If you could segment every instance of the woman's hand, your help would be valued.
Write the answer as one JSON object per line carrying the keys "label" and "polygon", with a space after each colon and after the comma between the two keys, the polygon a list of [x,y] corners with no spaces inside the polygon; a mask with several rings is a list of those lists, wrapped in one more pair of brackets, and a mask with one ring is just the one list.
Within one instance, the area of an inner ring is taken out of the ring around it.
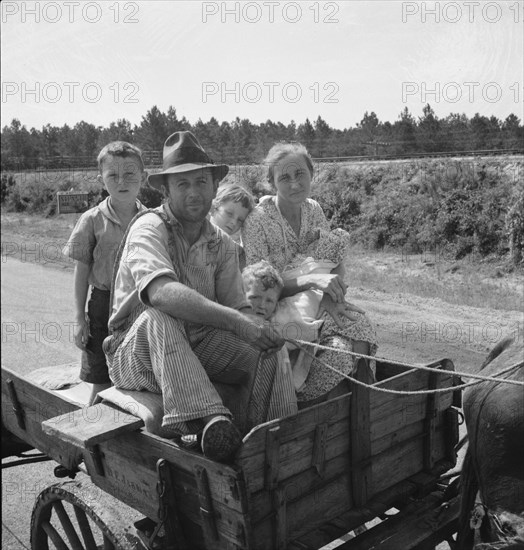
{"label": "woman's hand", "polygon": [[301,276],[297,279],[298,285],[311,289],[319,290],[330,296],[333,301],[339,303],[344,303],[347,287],[343,279],[339,274],[310,274]]}
{"label": "woman's hand", "polygon": [[326,311],[333,319],[339,328],[344,328],[344,318],[350,319],[352,321],[356,321],[359,319],[351,312],[357,312],[365,315],[365,311],[353,304],[345,301],[342,303],[334,302],[330,296],[325,293],[320,304],[318,316],[319,317]]}

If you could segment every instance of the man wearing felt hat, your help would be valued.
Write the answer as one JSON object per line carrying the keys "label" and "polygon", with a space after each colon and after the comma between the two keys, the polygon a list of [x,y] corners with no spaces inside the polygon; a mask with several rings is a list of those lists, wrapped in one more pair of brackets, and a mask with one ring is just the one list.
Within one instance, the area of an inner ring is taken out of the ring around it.
{"label": "man wearing felt hat", "polygon": [[[206,219],[220,182],[228,173],[228,166],[214,163],[190,131],[173,133],[165,142],[163,153],[163,171],[149,176],[149,185],[164,192],[166,201],[161,206],[140,216],[130,225],[115,272],[112,309],[109,325],[111,335],[104,344],[111,378],[116,387],[131,390],[147,390],[162,394],[164,410],[162,425],[163,434],[183,435],[199,433],[203,454],[220,461],[230,461],[241,443],[241,437],[255,425],[273,418],[294,414],[297,410],[292,379],[274,384],[277,361],[275,352],[285,343],[272,329],[252,314],[244,295],[236,245],[226,234]],[[234,384],[233,399],[225,406],[213,382],[220,384]]]}

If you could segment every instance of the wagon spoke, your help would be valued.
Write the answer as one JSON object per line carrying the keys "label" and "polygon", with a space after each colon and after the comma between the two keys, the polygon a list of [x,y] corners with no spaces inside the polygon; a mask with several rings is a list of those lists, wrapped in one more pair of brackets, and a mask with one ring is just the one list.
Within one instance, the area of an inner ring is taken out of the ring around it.
{"label": "wagon spoke", "polygon": [[53,526],[48,521],[41,523],[41,526],[51,541],[52,541],[56,548],[56,550],[69,550],[67,546],[59,534]]}
{"label": "wagon spoke", "polygon": [[31,517],[31,550],[145,550],[145,546],[138,541],[136,529],[132,523],[122,522],[119,514],[122,504],[108,495],[103,498],[103,503],[93,501],[92,490],[95,486],[88,480],[59,482],[43,490],[37,498]]}
{"label": "wagon spoke", "polygon": [[53,504],[53,508],[54,508],[71,546],[71,550],[84,550],[83,546],[67,513],[61,501],[55,501]]}
{"label": "wagon spoke", "polygon": [[84,542],[86,546],[86,550],[97,550],[97,546],[93,536],[91,528],[87,517],[85,513],[80,507],[74,506],[74,509],[76,516]]}

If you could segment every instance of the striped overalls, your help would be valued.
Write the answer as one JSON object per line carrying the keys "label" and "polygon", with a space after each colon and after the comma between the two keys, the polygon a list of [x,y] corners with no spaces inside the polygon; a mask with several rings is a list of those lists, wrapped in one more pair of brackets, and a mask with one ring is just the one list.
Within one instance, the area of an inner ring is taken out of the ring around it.
{"label": "striped overalls", "polygon": [[[201,418],[215,414],[230,415],[243,434],[255,426],[268,420],[296,413],[297,409],[295,392],[291,377],[277,373],[277,360],[275,355],[262,360],[258,350],[231,332],[183,321],[146,305],[137,299],[137,303],[124,322],[120,324],[104,347],[107,356],[111,379],[117,387],[132,390],[146,390],[162,394],[164,409],[163,426],[179,434],[196,433],[202,426]],[[132,262],[121,258],[116,279],[113,318],[119,306],[118,287],[138,289],[137,296],[141,296],[139,274],[141,278],[154,277],[156,273],[164,274],[166,261],[154,266],[159,257],[169,258],[172,278],[195,290],[208,299],[219,302],[224,291],[217,290],[217,286],[239,285],[237,295],[242,292],[237,256],[232,257],[230,253],[234,248],[227,238],[206,221],[199,240],[191,246],[187,243],[176,220],[165,205],[155,211],[164,219],[159,223],[157,214],[147,215],[136,221],[129,234],[125,245],[138,247]],[[146,243],[140,229],[146,227],[147,239],[155,241]],[[229,268],[230,272],[225,282],[219,280]]]}

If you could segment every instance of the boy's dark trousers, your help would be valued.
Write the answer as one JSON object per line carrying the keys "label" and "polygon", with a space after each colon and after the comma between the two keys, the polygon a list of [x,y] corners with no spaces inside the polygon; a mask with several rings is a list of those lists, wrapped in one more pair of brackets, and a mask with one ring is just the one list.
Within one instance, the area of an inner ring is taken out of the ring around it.
{"label": "boy's dark trousers", "polygon": [[110,382],[106,358],[102,348],[102,344],[104,340],[108,335],[108,323],[110,311],[110,291],[101,290],[93,286],[88,304],[89,335],[86,350],[82,353],[80,379],[91,384],[102,384]]}

